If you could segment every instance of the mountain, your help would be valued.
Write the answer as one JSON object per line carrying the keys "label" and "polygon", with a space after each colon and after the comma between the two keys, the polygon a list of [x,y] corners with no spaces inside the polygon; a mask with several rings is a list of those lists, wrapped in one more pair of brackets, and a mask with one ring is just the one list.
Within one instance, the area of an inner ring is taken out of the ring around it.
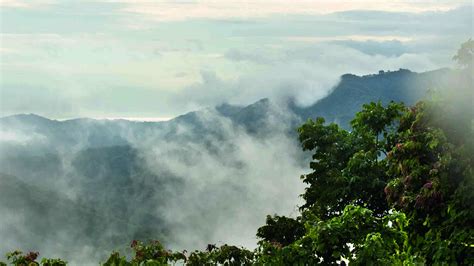
{"label": "mountain", "polygon": [[442,69],[421,73],[417,73],[404,69],[386,72],[381,71],[377,74],[362,76],[358,76],[350,74],[343,75],[339,83],[328,96],[307,107],[299,107],[293,104],[292,109],[303,121],[316,116],[323,116],[327,121],[336,122],[344,126],[348,125],[351,119],[356,112],[360,110],[362,105],[374,101],[380,101],[386,104],[391,101],[401,102],[410,105],[423,98],[428,96],[430,90],[438,89],[443,90],[450,89],[455,82],[453,79],[457,78],[457,71],[446,69]]}
{"label": "mountain", "polygon": [[[123,120],[97,120],[84,118],[62,121],[52,120],[33,114],[21,114],[0,118],[0,127],[4,130],[13,130],[29,135],[33,132],[63,145],[71,145],[71,143],[80,143],[91,147],[121,145],[126,145],[130,137],[141,137],[148,131],[159,132],[165,138],[183,137],[187,134],[177,134],[180,126],[185,125],[193,130],[191,138],[197,135],[206,134],[212,134],[214,129],[205,123],[211,122],[202,119],[204,114],[210,119],[209,115],[215,115],[226,118],[234,124],[242,127],[252,134],[256,134],[261,131],[266,129],[261,126],[271,116],[289,121],[294,125],[302,121],[319,116],[325,117],[329,121],[338,122],[342,125],[347,125],[354,113],[361,109],[362,104],[372,101],[381,101],[385,103],[392,101],[400,101],[410,105],[428,95],[429,90],[452,87],[457,75],[456,70],[444,69],[420,73],[412,72],[404,68],[397,71],[380,72],[376,74],[361,76],[346,74],[342,76],[340,81],[327,96],[309,106],[302,107],[289,100],[287,108],[276,107],[269,99],[263,99],[247,106],[238,106],[227,104],[185,114],[168,121],[160,122],[138,122]],[[294,114],[291,118],[276,111],[282,111]]]}
{"label": "mountain", "polygon": [[363,104],[372,101],[402,101],[410,105],[427,95],[428,89],[457,87],[458,71],[445,69],[421,73],[402,70],[362,76],[346,74],[326,97],[309,106],[299,106],[290,100],[286,106],[263,99],[247,106],[225,104],[188,113],[164,122],[137,122],[122,120],[97,120],[84,118],[62,121],[52,120],[33,114],[22,114],[0,118],[0,208],[8,217],[0,220],[0,226],[5,234],[9,240],[0,242],[0,254],[15,248],[48,250],[59,252],[65,258],[74,245],[92,257],[97,256],[100,261],[102,254],[93,253],[99,246],[106,251],[117,247],[134,238],[145,239],[149,237],[158,238],[173,248],[200,248],[210,242],[237,240],[239,244],[254,245],[256,227],[262,224],[267,213],[290,213],[299,202],[295,200],[304,188],[298,178],[306,170],[308,155],[299,149],[295,128],[305,120],[319,116],[347,127],[350,120]]}

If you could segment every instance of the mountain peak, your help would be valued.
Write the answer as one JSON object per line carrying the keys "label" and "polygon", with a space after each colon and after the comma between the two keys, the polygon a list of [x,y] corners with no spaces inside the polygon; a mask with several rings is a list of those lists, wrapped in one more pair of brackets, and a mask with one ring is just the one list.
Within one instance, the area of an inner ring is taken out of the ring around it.
{"label": "mountain peak", "polygon": [[15,121],[31,123],[44,123],[59,122],[56,120],[52,120],[42,116],[36,114],[30,113],[28,114],[18,114],[1,117],[0,120],[5,121]]}
{"label": "mountain peak", "polygon": [[380,70],[376,73],[364,75],[358,75],[350,73],[343,74],[340,78],[347,80],[347,79],[366,78],[376,77],[375,78],[386,76],[397,76],[409,74],[418,74],[408,69],[406,69],[400,68],[400,69],[392,71],[393,70]]}

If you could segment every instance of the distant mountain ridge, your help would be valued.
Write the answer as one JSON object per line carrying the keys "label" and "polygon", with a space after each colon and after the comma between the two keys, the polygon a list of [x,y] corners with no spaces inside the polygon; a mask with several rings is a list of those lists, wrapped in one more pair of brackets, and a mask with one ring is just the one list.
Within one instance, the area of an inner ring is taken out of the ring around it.
{"label": "distant mountain ridge", "polygon": [[[289,101],[289,110],[294,112],[302,121],[319,116],[325,117],[330,121],[340,120],[347,123],[347,118],[352,116],[356,111],[360,109],[362,104],[372,101],[399,101],[412,104],[427,95],[428,90],[445,85],[449,85],[457,71],[446,68],[432,71],[418,73],[405,69],[394,71],[380,71],[379,73],[361,76],[350,74],[341,75],[341,80],[328,95],[310,106],[304,107],[297,106],[293,101]],[[20,120],[24,124],[34,124],[38,126],[68,125],[87,123],[95,123],[102,126],[114,124],[140,125],[142,127],[157,127],[178,122],[187,122],[194,123],[196,114],[201,111],[192,111],[167,121],[147,122],[142,122],[126,120],[97,120],[89,118],[80,118],[61,121],[53,120],[34,114],[22,114],[0,117],[0,125],[6,127]],[[269,99],[263,99],[247,106],[240,106],[224,103],[213,108],[220,114],[239,124],[244,124],[253,119],[260,119],[269,109]]]}
{"label": "distant mountain ridge", "polygon": [[360,110],[363,104],[373,101],[380,101],[386,104],[391,101],[402,102],[406,104],[411,105],[427,96],[430,89],[447,89],[456,77],[457,71],[444,68],[426,72],[418,73],[405,69],[401,69],[397,71],[381,71],[377,74],[358,76],[350,74],[343,75],[339,83],[328,96],[323,98],[312,105],[307,107],[299,107],[293,104],[292,108],[303,121],[316,116],[323,116],[327,121],[336,122],[342,125],[347,125],[355,113]]}
{"label": "distant mountain ridge", "polygon": [[[427,96],[428,89],[446,86],[451,83],[453,78],[456,74],[456,70],[444,69],[420,73],[416,73],[405,69],[362,76],[347,74],[343,75],[338,85],[334,87],[330,94],[312,105],[305,107],[301,107],[290,101],[287,109],[295,114],[290,123],[293,127],[305,120],[319,116],[325,117],[327,121],[339,123],[346,126],[353,114],[359,110],[363,104],[372,101],[381,101],[386,103],[392,100],[412,104],[423,97]],[[87,138],[91,146],[125,145],[124,137],[116,134],[126,127],[137,129],[131,134],[152,129],[167,129],[168,133],[163,136],[173,136],[173,129],[179,124],[193,125],[197,132],[205,134],[207,126],[200,124],[197,116],[203,111],[194,111],[176,117],[168,121],[156,122],[140,122],[124,120],[97,120],[85,118],[60,121],[52,120],[33,114],[20,114],[0,118],[0,128],[6,129],[13,128],[22,130],[26,132],[35,131],[55,139],[69,143],[74,140]],[[263,129],[261,125],[271,111],[271,103],[267,98],[247,106],[238,106],[227,104],[223,104],[211,109],[236,124],[244,127],[250,132],[256,133]],[[87,128],[88,135],[84,136],[82,129]]]}

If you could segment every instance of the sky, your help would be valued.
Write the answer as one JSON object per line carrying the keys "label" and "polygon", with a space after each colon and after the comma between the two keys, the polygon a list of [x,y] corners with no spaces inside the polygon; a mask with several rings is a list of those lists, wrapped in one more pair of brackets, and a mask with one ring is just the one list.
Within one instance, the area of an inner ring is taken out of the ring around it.
{"label": "sky", "polygon": [[162,120],[205,107],[217,105],[225,102],[243,105],[250,104],[262,98],[281,99],[293,96],[300,105],[308,105],[325,96],[344,73],[365,74],[375,73],[379,70],[394,70],[405,68],[418,72],[453,66],[452,57],[461,43],[473,37],[473,1],[428,0],[424,1],[344,1],[298,0],[206,1],[102,1],[40,0],[36,1],[0,0],[0,116],[22,113],[33,113],[56,119],[65,119],[77,117],[110,118],[127,118],[139,120]]}

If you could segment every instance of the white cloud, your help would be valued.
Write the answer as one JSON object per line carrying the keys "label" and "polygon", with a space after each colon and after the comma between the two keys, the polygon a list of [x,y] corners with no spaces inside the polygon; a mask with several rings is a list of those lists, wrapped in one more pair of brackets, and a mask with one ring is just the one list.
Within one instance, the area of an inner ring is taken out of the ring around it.
{"label": "white cloud", "polygon": [[349,41],[347,40],[354,41],[392,41],[394,40],[402,42],[406,42],[411,41],[414,39],[413,37],[397,35],[344,35],[339,36],[289,36],[284,38],[289,41],[308,43],[316,43],[332,41]]}
{"label": "white cloud", "polygon": [[26,1],[16,0],[1,0],[0,2],[0,6],[3,7],[9,7],[26,8],[31,7],[31,4],[27,3]]}
{"label": "white cloud", "polygon": [[[319,7],[331,4],[342,10],[349,9],[348,5],[360,5],[366,9],[389,9],[390,5],[366,1],[351,2],[297,1],[290,5],[284,1],[233,1],[161,2],[139,1],[119,1],[123,4],[104,4],[96,6],[100,12],[90,15],[92,24],[76,22],[83,18],[78,15],[94,8],[93,2],[76,6],[83,11],[64,17],[66,1],[44,12],[31,12],[30,20],[25,20],[22,13],[11,9],[6,23],[8,30],[1,34],[1,47],[2,95],[14,95],[2,104],[3,113],[33,112],[60,118],[75,116],[114,117],[167,117],[227,101],[243,104],[248,104],[264,97],[282,98],[293,95],[301,104],[308,104],[325,95],[338,80],[339,76],[346,73],[367,74],[383,69],[409,68],[418,72],[448,66],[457,46],[468,38],[472,29],[472,11],[467,7],[445,12],[403,13],[392,12],[356,11],[323,15],[311,15],[321,11]],[[453,7],[464,2],[432,1],[397,1],[395,10],[437,10],[438,6]],[[29,90],[36,100],[26,103],[17,92],[21,87],[23,93]],[[129,21],[146,24],[146,30],[132,30],[126,26]],[[179,21],[190,18],[221,18],[230,20]],[[239,16],[255,16],[263,19],[240,21]],[[136,7],[143,10],[132,14],[123,10]],[[71,33],[68,25],[84,24]],[[244,4],[249,6],[249,12],[235,7]],[[167,23],[154,23],[159,19],[171,20]],[[299,16],[300,12],[311,12],[309,16]],[[47,102],[58,102],[51,109]],[[64,107],[74,113],[65,114]],[[35,87],[48,90],[45,94]],[[48,113],[40,112],[46,106]]]}
{"label": "white cloud", "polygon": [[142,122],[158,122],[171,120],[174,117],[95,117],[92,119],[103,120],[124,120]]}
{"label": "white cloud", "polygon": [[35,132],[30,132],[29,134],[25,134],[22,132],[2,129],[1,131],[0,129],[0,143],[5,143],[7,142],[17,144],[26,145],[30,143],[36,142],[36,143],[40,142],[44,142],[46,141],[46,137],[45,136]]}
{"label": "white cloud", "polygon": [[439,67],[439,62],[429,54],[406,53],[399,56],[370,55],[349,47],[327,43],[319,43],[299,48],[295,48],[282,51],[280,55],[271,56],[267,53],[259,51],[246,51],[232,50],[232,56],[227,56],[228,59],[244,66],[253,62],[263,65],[263,70],[243,75],[236,79],[225,80],[219,76],[217,71],[205,71],[201,73],[202,81],[186,88],[176,94],[175,102],[188,103],[188,108],[193,109],[216,105],[220,103],[227,102],[238,104],[247,104],[268,97],[278,102],[283,101],[291,97],[295,99],[297,103],[304,106],[312,104],[329,93],[339,80],[340,75],[347,73],[362,75],[370,73],[376,73],[380,70],[397,70],[401,68],[407,68],[414,71],[427,71]]}
{"label": "white cloud", "polygon": [[148,18],[157,21],[176,21],[192,19],[243,19],[265,17],[278,14],[283,15],[304,14],[309,15],[330,13],[351,10],[373,10],[405,12],[445,11],[456,7],[460,5],[469,3],[469,1],[407,1],[403,0],[384,2],[373,0],[357,0],[353,1],[337,0],[332,1],[322,0],[299,0],[295,1],[285,0],[278,0],[274,1],[264,0],[217,1],[185,1],[181,2],[167,1],[149,2],[151,1],[135,1],[119,0],[114,2],[125,3],[128,5],[120,11],[134,13],[148,16]]}
{"label": "white cloud", "polygon": [[[255,232],[258,227],[262,225],[267,214],[294,215],[300,201],[297,196],[302,193],[304,185],[297,177],[308,170],[298,159],[303,157],[295,139],[284,134],[287,126],[288,113],[275,106],[270,106],[280,116],[276,120],[269,116],[262,128],[267,126],[273,133],[262,139],[250,135],[227,119],[219,115],[213,110],[204,110],[196,115],[200,122],[213,130],[219,137],[207,134],[197,141],[166,141],[156,135],[152,135],[135,143],[150,169],[157,173],[169,172],[179,180],[181,185],[167,201],[166,205],[155,210],[163,219],[173,225],[171,229],[172,240],[170,243],[172,248],[191,250],[204,247],[208,243],[224,243],[240,245],[252,248],[256,246]],[[195,137],[196,131],[190,124],[182,123],[174,135],[179,139],[179,135]]]}
{"label": "white cloud", "polygon": [[0,7],[9,8],[36,8],[41,7],[55,3],[55,1],[53,0],[37,0],[33,1],[17,0],[0,0]]}

